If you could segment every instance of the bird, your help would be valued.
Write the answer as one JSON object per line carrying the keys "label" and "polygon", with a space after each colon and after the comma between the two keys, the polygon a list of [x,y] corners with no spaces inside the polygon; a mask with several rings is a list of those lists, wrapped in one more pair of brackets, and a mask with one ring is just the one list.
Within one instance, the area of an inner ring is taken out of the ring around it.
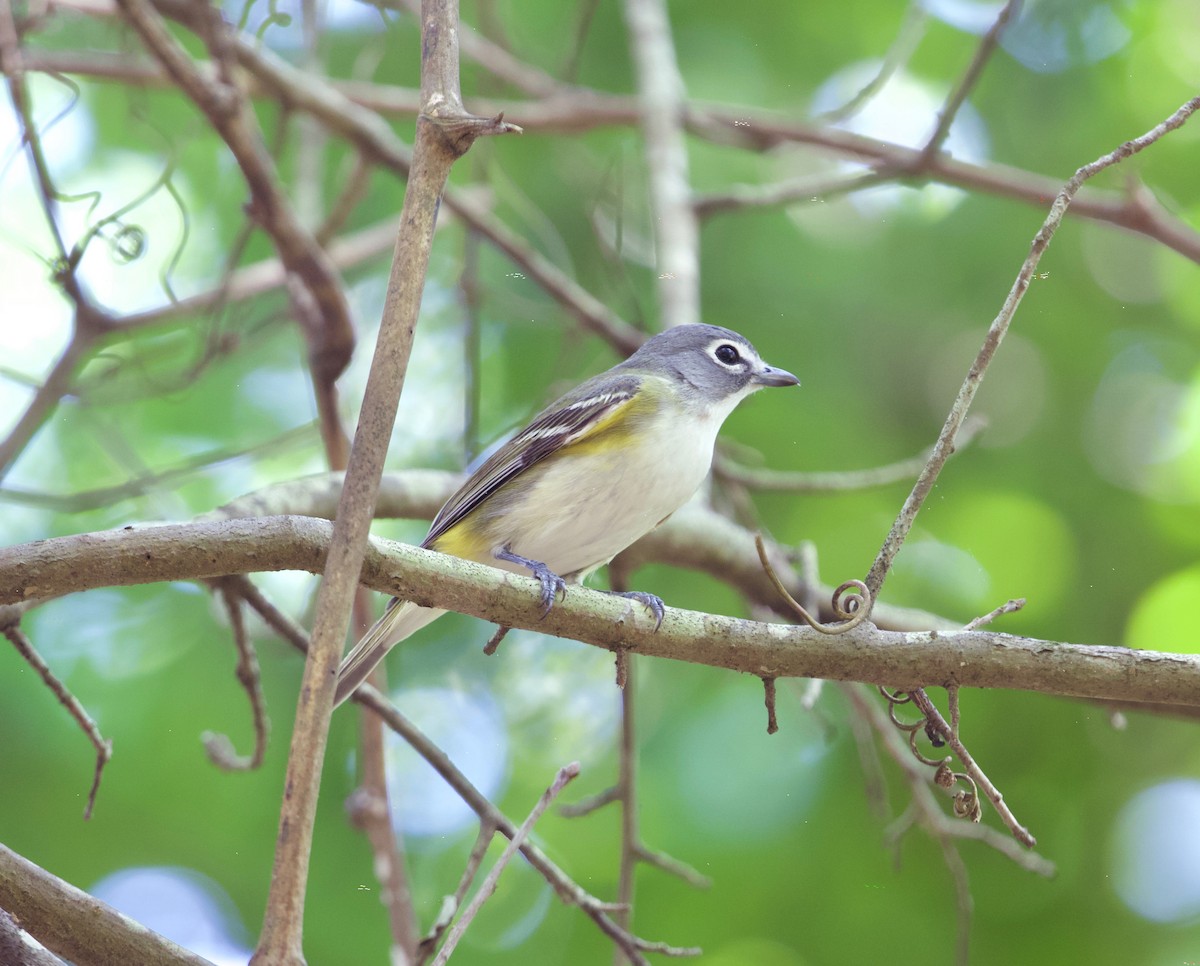
{"label": "bird", "polygon": [[[725,419],[743,399],[762,388],[799,385],[799,379],[789,371],[767,365],[749,340],[728,328],[699,323],[674,326],[648,339],[624,361],[587,380],[546,408],[475,470],[436,514],[422,547],[537,578],[545,615],[569,582],[579,582],[669,518],[695,494],[710,470],[717,434]],[[346,700],[393,647],[446,612],[393,597],[381,617],[346,655],[337,672],[335,707]],[[634,591],[621,593],[645,605],[661,626],[664,603],[655,595]]]}

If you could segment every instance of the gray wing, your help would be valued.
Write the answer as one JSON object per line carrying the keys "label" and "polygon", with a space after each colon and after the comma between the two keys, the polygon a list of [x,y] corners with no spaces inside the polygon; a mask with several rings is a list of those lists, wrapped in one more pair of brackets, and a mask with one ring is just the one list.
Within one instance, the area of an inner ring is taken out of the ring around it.
{"label": "gray wing", "polygon": [[614,416],[631,403],[642,381],[638,375],[613,375],[611,371],[599,375],[581,385],[536,416],[532,422],[506,443],[476,470],[439,511],[422,546],[428,547],[499,489],[524,471],[563,447],[580,441],[611,426]]}

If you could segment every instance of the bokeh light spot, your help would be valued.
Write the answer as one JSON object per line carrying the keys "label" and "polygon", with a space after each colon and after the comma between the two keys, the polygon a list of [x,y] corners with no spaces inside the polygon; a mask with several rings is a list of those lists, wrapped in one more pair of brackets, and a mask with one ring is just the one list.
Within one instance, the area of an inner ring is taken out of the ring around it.
{"label": "bokeh light spot", "polygon": [[1139,599],[1130,617],[1125,636],[1126,645],[1134,648],[1182,653],[1200,653],[1200,627],[1195,618],[1195,608],[1200,599],[1200,564],[1171,574],[1158,581],[1145,591]]}
{"label": "bokeh light spot", "polygon": [[1113,881],[1118,896],[1135,913],[1153,922],[1182,922],[1200,917],[1200,780],[1180,779],[1162,783],[1142,791],[1130,800],[1117,817],[1114,828]]}
{"label": "bokeh light spot", "polygon": [[[499,797],[508,773],[509,747],[507,730],[502,716],[491,697],[480,691],[467,692],[446,688],[409,689],[392,695],[394,703],[438,746],[483,795],[494,800]],[[445,836],[475,822],[475,815],[438,773],[401,738],[388,731],[385,753],[393,823],[404,836]]]}
{"label": "bokeh light spot", "polygon": [[90,891],[92,895],[157,933],[220,966],[244,966],[249,960],[251,951],[234,939],[244,937],[245,931],[227,894],[214,880],[188,869],[164,867],[139,867],[120,870],[99,881]]}

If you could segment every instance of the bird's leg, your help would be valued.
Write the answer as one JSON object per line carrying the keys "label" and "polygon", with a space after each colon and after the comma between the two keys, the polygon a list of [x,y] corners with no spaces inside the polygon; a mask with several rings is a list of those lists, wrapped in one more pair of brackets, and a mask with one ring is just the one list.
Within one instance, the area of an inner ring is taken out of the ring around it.
{"label": "bird's leg", "polygon": [[655,626],[656,631],[661,627],[665,614],[665,605],[661,598],[655,595],[638,591],[628,591],[624,592],[610,591],[612,595],[635,600],[643,604],[653,615],[656,621]]}
{"label": "bird's leg", "polygon": [[566,580],[555,573],[544,563],[515,554],[508,544],[493,553],[495,559],[518,564],[528,569],[541,585],[541,601],[543,605],[543,617],[547,615],[553,607],[557,595],[560,591],[565,599],[566,593]]}

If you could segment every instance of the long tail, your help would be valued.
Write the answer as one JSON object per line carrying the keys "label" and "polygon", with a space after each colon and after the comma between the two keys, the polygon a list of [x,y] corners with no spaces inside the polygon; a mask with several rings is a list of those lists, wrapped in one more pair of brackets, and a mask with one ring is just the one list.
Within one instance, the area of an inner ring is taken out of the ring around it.
{"label": "long tail", "polygon": [[421,607],[413,603],[393,598],[388,604],[383,615],[357,643],[346,656],[339,668],[335,699],[335,707],[344,702],[367,677],[393,646],[444,614],[446,610]]}

